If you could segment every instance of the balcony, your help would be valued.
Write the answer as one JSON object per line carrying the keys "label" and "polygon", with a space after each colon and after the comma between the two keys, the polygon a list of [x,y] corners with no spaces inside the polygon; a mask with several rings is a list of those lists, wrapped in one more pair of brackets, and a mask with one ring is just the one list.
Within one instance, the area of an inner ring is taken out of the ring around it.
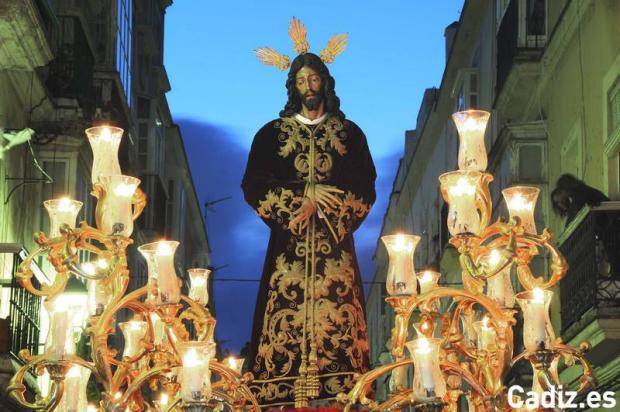
{"label": "balcony", "polygon": [[[24,410],[5,397],[5,390],[11,377],[24,363],[16,356],[21,349],[28,349],[34,356],[40,352],[43,331],[41,330],[42,298],[29,293],[16,282],[15,277],[19,266],[28,253],[21,245],[12,243],[0,243],[0,267],[4,267],[5,272],[0,274],[0,290],[2,298],[7,298],[4,302],[0,300],[0,317],[7,319],[0,319],[0,404],[6,408],[1,410],[16,411]],[[26,377],[27,387],[27,396],[33,397],[39,390],[34,373],[28,373]],[[35,287],[39,289],[41,281],[47,281],[46,277],[36,265],[33,269],[34,275],[32,282]]]}
{"label": "balcony", "polygon": [[[496,91],[496,105],[506,109],[524,106],[531,96],[540,71],[539,62],[547,42],[546,27],[546,5],[544,0],[511,0],[501,21],[497,35],[497,68]],[[518,118],[518,114],[507,113],[508,118]],[[515,100],[520,102],[525,104],[516,104]]]}
{"label": "balcony", "polygon": [[59,25],[54,29],[52,38],[56,56],[49,65],[49,75],[45,84],[55,99],[75,99],[82,109],[86,118],[90,118],[94,112],[95,98],[93,83],[94,58],[79,18],[75,17],[59,17]]}
{"label": "balcony", "polygon": [[0,70],[31,71],[38,67],[46,65],[53,57],[52,48],[49,42],[48,34],[51,27],[55,26],[55,18],[47,1],[21,0],[1,0],[0,5],[0,31],[2,40],[0,44]]}
{"label": "balcony", "polygon": [[588,357],[595,366],[607,365],[618,356],[618,348],[620,344],[620,202],[606,202],[597,207],[584,207],[565,230],[558,240],[559,248],[569,264],[569,270],[566,276],[560,283],[560,294],[562,333],[565,342],[576,342],[588,339],[593,347]]}

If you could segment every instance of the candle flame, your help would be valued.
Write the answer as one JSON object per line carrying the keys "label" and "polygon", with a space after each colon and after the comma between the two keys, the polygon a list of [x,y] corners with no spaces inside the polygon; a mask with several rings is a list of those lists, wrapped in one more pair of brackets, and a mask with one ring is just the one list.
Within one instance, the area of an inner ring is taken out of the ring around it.
{"label": "candle flame", "polygon": [[427,338],[421,337],[423,338],[419,338],[417,345],[417,351],[422,354],[427,354],[431,352],[431,346]]}
{"label": "candle flame", "polygon": [[71,199],[67,197],[63,197],[59,199],[58,206],[58,211],[63,212],[71,212],[74,210]]}
{"label": "candle flame", "polygon": [[426,272],[425,270],[420,278],[420,282],[425,283],[431,282],[433,279],[433,274],[432,272],[427,270]]}
{"label": "candle flame", "polygon": [[161,406],[165,406],[168,404],[169,398],[168,394],[164,392],[164,393],[161,394],[160,400],[160,404]]}
{"label": "candle flame", "polygon": [[128,322],[129,326],[129,328],[133,330],[137,330],[141,329],[144,324],[144,321],[134,320],[132,320]]}
{"label": "candle flame", "polygon": [[90,403],[87,407],[87,412],[96,412],[98,411],[97,407],[91,404]]}
{"label": "candle flame", "polygon": [[116,400],[120,400],[122,396],[122,393],[119,391],[115,393],[114,398]]}
{"label": "candle flame", "polygon": [[493,267],[497,266],[500,262],[501,258],[501,256],[500,252],[496,249],[492,249],[488,256],[487,261],[489,265],[489,266]]}
{"label": "candle flame", "polygon": [[235,369],[237,365],[237,360],[235,357],[231,356],[227,359],[228,365],[231,369]]}
{"label": "candle flame", "polygon": [[111,131],[109,127],[102,127],[100,137],[102,140],[106,140],[108,141],[112,140],[112,135]]}
{"label": "candle flame", "polygon": [[53,306],[54,311],[57,312],[64,312],[68,311],[68,304],[65,299],[63,299],[59,297],[60,298],[55,299]]}
{"label": "candle flame", "polygon": [[83,270],[87,275],[92,276],[94,276],[96,272],[95,267],[92,263],[88,262],[81,264],[82,271]]}
{"label": "candle flame", "polygon": [[401,234],[397,234],[394,239],[393,245],[393,249],[396,251],[403,252],[407,252],[411,250],[412,248],[412,242],[407,239],[405,235]]}
{"label": "candle flame", "polygon": [[196,277],[193,279],[192,280],[192,286],[197,287],[201,287],[206,285],[206,280],[204,277],[200,276],[201,277]]}
{"label": "candle flame", "polygon": [[108,264],[106,260],[104,259],[98,259],[97,264],[97,265],[100,269],[104,269],[108,268]]}
{"label": "candle flame", "polygon": [[519,192],[515,192],[508,202],[508,209],[515,211],[533,211],[533,202],[527,202],[525,197]]}
{"label": "candle flame", "polygon": [[544,291],[540,288],[535,288],[532,290],[533,302],[536,303],[544,303],[545,299],[545,295]]}
{"label": "candle flame", "polygon": [[191,367],[196,366],[202,363],[197,350],[194,348],[190,348],[187,352],[183,357],[183,366],[186,367]]}
{"label": "candle flame", "polygon": [[76,365],[72,367],[71,367],[67,373],[66,374],[66,378],[74,378],[78,377],[78,379],[81,375],[80,367]]}
{"label": "candle flame", "polygon": [[120,183],[114,188],[114,191],[115,195],[122,197],[132,197],[136,189],[137,185],[134,184]]}
{"label": "candle flame", "polygon": [[456,196],[468,195],[472,195],[476,193],[476,188],[473,184],[472,186],[465,177],[460,177],[455,185],[450,186],[448,190],[450,194]]}
{"label": "candle flame", "polygon": [[172,255],[172,249],[166,241],[160,241],[157,246],[156,253],[156,255],[161,256],[168,256]]}

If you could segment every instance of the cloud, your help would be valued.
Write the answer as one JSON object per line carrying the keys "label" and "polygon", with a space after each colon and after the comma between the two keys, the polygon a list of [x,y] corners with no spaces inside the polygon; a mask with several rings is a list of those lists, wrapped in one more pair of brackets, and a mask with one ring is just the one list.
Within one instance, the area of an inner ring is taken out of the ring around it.
{"label": "cloud", "polygon": [[248,149],[240,144],[241,139],[231,127],[185,118],[176,120],[180,126],[200,203],[215,202],[207,210],[207,228],[210,242],[212,265],[219,269],[214,275],[214,300],[218,322],[216,333],[223,346],[237,354],[250,335],[258,282],[243,282],[221,281],[217,279],[260,279],[265,250],[269,233],[267,227],[256,216],[254,212],[245,202],[240,186],[247,159]]}

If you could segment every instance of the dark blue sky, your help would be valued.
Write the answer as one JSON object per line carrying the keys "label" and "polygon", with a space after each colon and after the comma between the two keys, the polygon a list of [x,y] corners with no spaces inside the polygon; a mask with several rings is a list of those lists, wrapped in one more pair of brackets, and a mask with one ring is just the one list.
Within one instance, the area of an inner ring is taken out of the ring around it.
{"label": "dark blue sky", "polygon": [[224,266],[215,275],[214,299],[217,312],[217,334],[223,348],[237,354],[249,338],[258,282],[232,282],[224,279],[259,279],[268,239],[267,227],[244,202],[240,184],[251,142],[256,131],[265,123],[276,117],[286,101],[285,72],[258,63],[252,52],[255,47],[269,46],[294,57],[292,45],[287,33],[291,17],[296,16],[306,24],[311,51],[318,53],[332,34],[347,32],[349,36],[348,48],[329,68],[336,81],[336,91],[341,100],[341,109],[365,131],[377,170],[377,201],[370,215],[355,236],[358,256],[364,281],[370,281],[374,273],[372,259],[395,172],[403,151],[405,130],[414,128],[419,105],[425,88],[439,85],[445,62],[443,29],[458,18],[463,0],[444,0],[437,2],[398,0],[379,2],[372,0],[357,0],[300,2],[281,0],[250,0],[221,2],[186,0],[176,0],[166,13],[165,63],[172,87],[168,98],[174,121],[180,125],[201,204],[230,196],[229,200],[218,203],[209,211],[207,221],[214,267]]}

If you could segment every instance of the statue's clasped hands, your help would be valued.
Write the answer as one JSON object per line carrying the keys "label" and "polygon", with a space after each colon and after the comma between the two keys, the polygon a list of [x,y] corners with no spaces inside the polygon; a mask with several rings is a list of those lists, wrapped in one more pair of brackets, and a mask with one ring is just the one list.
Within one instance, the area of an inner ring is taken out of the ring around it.
{"label": "statue's clasped hands", "polygon": [[309,220],[314,213],[318,212],[323,215],[324,210],[337,208],[343,203],[338,194],[344,194],[344,191],[334,186],[319,184],[314,184],[306,194],[301,205],[297,210],[293,212],[292,218],[289,224],[289,228],[293,233],[297,235],[301,234],[302,230],[306,228]]}

